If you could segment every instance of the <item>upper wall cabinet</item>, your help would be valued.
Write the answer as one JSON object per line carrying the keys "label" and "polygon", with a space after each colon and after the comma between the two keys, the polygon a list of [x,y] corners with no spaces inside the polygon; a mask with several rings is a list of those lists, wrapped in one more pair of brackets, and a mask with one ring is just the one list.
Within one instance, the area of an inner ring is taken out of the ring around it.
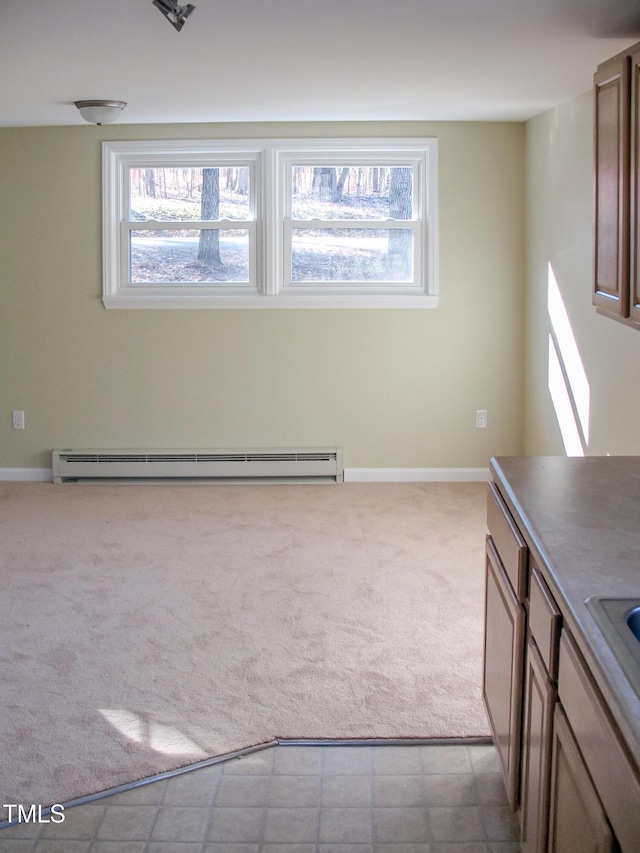
{"label": "upper wall cabinet", "polygon": [[640,329],[640,232],[638,226],[638,213],[640,208],[638,151],[640,104],[640,43],[599,66],[594,78],[595,104],[595,264],[593,303],[600,312]]}

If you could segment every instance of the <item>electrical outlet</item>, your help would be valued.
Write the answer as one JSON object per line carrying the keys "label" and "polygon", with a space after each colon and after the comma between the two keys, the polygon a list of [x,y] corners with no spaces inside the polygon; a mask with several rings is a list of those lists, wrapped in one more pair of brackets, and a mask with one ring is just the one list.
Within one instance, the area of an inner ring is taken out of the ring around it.
{"label": "electrical outlet", "polygon": [[487,410],[476,410],[476,428],[481,429],[487,429]]}
{"label": "electrical outlet", "polygon": [[13,410],[12,415],[12,423],[13,429],[18,430],[25,430],[25,416],[24,411],[17,410]]}

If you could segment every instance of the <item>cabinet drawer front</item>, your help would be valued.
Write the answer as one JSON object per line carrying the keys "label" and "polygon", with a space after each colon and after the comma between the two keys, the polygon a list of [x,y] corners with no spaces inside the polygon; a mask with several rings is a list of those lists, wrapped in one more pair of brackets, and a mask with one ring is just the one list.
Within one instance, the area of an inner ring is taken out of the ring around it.
{"label": "cabinet drawer front", "polygon": [[510,583],[519,602],[523,602],[526,595],[526,570],[527,546],[497,488],[494,483],[489,483],[487,503],[487,525],[492,539]]}
{"label": "cabinet drawer front", "polygon": [[559,670],[558,694],[585,762],[618,840],[623,851],[631,853],[640,849],[640,779],[594,682],[588,672],[579,652],[570,637],[563,631],[561,636]]}
{"label": "cabinet drawer front", "polygon": [[555,681],[557,677],[561,614],[544,580],[533,565],[530,577],[529,600],[529,620],[530,632],[535,641],[540,654],[551,679]]}

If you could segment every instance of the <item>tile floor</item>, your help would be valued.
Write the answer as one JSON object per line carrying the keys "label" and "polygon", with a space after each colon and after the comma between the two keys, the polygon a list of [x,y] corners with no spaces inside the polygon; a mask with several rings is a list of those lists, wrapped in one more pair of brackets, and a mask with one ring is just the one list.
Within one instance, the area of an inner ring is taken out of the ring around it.
{"label": "tile floor", "polygon": [[279,745],[67,809],[64,822],[14,825],[0,830],[0,853],[515,853],[520,850],[517,821],[507,806],[494,748],[489,745]]}

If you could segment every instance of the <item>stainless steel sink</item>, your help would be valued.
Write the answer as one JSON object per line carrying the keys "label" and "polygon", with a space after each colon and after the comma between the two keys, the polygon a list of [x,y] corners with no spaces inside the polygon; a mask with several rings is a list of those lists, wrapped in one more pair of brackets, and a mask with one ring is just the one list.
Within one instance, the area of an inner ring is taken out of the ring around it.
{"label": "stainless steel sink", "polygon": [[593,596],[584,601],[634,690],[640,698],[640,597],[620,598]]}
{"label": "stainless steel sink", "polygon": [[640,606],[633,608],[629,614],[626,621],[628,626],[638,642],[640,642]]}

